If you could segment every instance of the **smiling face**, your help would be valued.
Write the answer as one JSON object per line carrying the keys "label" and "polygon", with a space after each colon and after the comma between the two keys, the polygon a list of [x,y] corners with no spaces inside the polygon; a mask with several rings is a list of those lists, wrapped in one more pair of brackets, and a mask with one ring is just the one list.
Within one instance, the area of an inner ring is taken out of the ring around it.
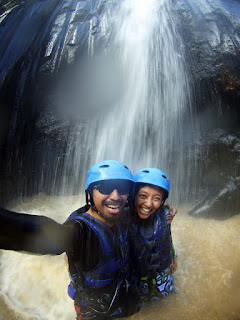
{"label": "smiling face", "polygon": [[107,217],[113,217],[119,215],[122,211],[125,205],[126,201],[128,197],[128,194],[122,194],[124,195],[119,194],[118,190],[114,189],[111,194],[107,195],[100,193],[97,189],[93,189],[93,200],[95,205],[99,212],[100,212]]}
{"label": "smiling face", "polygon": [[150,217],[156,210],[158,210],[162,203],[162,202],[164,195],[160,188],[159,187],[145,185],[145,186],[141,187],[135,197],[135,208],[140,219],[146,219]]}
{"label": "smiling face", "polygon": [[[108,182],[100,182],[93,186],[92,195],[94,206],[95,207],[91,206],[89,213],[95,217],[103,222],[108,224],[112,224],[116,219],[118,219],[126,203],[130,190],[131,186],[129,182],[125,182],[121,181],[116,183],[116,181],[111,182],[107,181]],[[89,200],[90,198],[90,194],[88,194]]]}

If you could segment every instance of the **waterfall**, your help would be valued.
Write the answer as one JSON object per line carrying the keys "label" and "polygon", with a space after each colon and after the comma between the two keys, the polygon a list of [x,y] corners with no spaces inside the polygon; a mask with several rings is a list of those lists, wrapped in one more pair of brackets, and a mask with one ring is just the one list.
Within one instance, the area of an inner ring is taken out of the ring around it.
{"label": "waterfall", "polygon": [[[197,155],[198,125],[206,131],[212,128],[211,122],[216,115],[216,109],[221,110],[221,99],[211,85],[201,101],[209,99],[211,111],[201,115],[196,122],[194,106],[199,97],[194,96],[191,80],[185,61],[187,44],[183,45],[176,26],[177,16],[173,9],[174,5],[187,3],[200,27],[199,47],[211,43],[212,47],[207,46],[207,53],[215,54],[219,46],[225,46],[225,50],[237,47],[236,40],[229,39],[225,30],[219,38],[212,12],[219,16],[219,4],[236,16],[240,16],[237,1],[217,0],[187,0],[183,1],[161,0],[44,0],[3,2],[19,6],[19,10],[12,9],[13,14],[7,13],[9,20],[2,16],[1,31],[2,38],[0,84],[4,82],[4,99],[0,118],[5,136],[5,111],[12,117],[7,150],[10,154],[10,161],[0,160],[0,177],[6,166],[11,170],[3,181],[0,197],[4,190],[4,198],[11,190],[10,198],[43,191],[52,196],[39,194],[18,201],[9,208],[15,211],[48,216],[61,223],[86,200],[78,195],[83,192],[87,169],[97,161],[108,158],[120,160],[127,164],[133,172],[144,166],[157,166],[170,177],[170,202],[178,206],[179,212],[172,226],[173,241],[179,258],[179,265],[175,278],[175,293],[162,301],[145,307],[130,319],[193,319],[230,320],[240,318],[239,299],[240,293],[238,252],[240,248],[239,235],[240,215],[224,220],[197,218],[189,215],[191,197],[194,193]],[[0,251],[0,319],[72,320],[75,315],[72,301],[67,295],[68,275],[63,255],[55,257],[35,256],[7,251]],[[238,140],[234,138],[225,141],[233,146],[228,153],[221,152],[219,162],[228,162],[229,170],[221,171],[206,166],[210,178],[229,176],[232,182],[232,172],[239,169],[232,160],[236,153],[231,152],[238,147]],[[44,90],[51,82],[48,77],[57,82],[59,69],[78,60],[83,60],[74,71],[74,77],[70,74],[57,89],[57,93]],[[70,196],[65,197],[54,196],[59,191]],[[44,103],[49,98],[49,111]],[[194,55],[202,60],[206,55]],[[197,61],[199,71],[203,61]],[[38,107],[43,114],[33,112]],[[190,201],[187,205],[180,203],[184,200]],[[217,201],[225,207],[227,202]],[[229,201],[233,203],[232,192]]]}
{"label": "waterfall", "polygon": [[[114,10],[106,11],[102,14],[100,23],[102,35],[106,43],[104,53],[106,57],[113,56],[121,73],[121,77],[123,84],[123,94],[111,107],[110,111],[97,112],[97,117],[93,117],[85,124],[84,135],[79,133],[79,125],[73,128],[70,136],[65,164],[65,176],[69,177],[70,168],[73,168],[72,182],[77,179],[76,184],[83,183],[88,168],[97,161],[105,159],[115,159],[124,162],[134,172],[142,167],[149,166],[157,166],[166,173],[172,182],[173,198],[176,202],[187,192],[187,188],[194,175],[194,161],[195,153],[193,144],[197,137],[193,112],[191,102],[191,90],[187,71],[184,60],[184,53],[181,39],[176,30],[174,14],[171,10],[169,0],[127,0],[113,6]],[[117,74],[112,73],[112,82]],[[66,178],[62,184],[66,186]]]}

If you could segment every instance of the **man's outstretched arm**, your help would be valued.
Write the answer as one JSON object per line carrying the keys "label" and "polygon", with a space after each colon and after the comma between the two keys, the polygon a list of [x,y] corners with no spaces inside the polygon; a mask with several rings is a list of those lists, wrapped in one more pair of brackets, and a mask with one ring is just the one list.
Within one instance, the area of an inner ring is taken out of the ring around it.
{"label": "man's outstretched arm", "polygon": [[30,253],[43,254],[60,254],[66,251],[72,243],[72,230],[47,217],[18,213],[1,208],[0,209],[0,249],[19,251],[25,251]]}

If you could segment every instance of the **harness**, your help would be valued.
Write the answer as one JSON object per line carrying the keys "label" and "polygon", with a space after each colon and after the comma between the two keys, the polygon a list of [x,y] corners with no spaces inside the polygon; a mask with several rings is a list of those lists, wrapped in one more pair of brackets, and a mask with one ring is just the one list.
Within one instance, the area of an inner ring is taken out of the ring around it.
{"label": "harness", "polygon": [[143,222],[135,219],[131,226],[130,239],[131,250],[131,254],[133,262],[133,266],[138,277],[145,276],[154,276],[155,272],[160,272],[164,270],[171,265],[172,261],[172,255],[171,244],[170,231],[166,219],[164,212],[164,209],[160,207],[149,219],[149,221],[145,221]]}
{"label": "harness", "polygon": [[[128,273],[128,250],[126,230],[122,227],[120,223],[116,225],[114,232],[106,225],[90,215],[86,213],[79,214],[78,212],[74,212],[69,218],[71,220],[82,221],[88,225],[96,235],[100,243],[101,250],[99,262],[93,269],[88,272],[83,272],[82,270],[78,270],[71,258],[69,260],[71,282],[68,289],[68,293],[71,298],[75,300],[76,305],[80,307],[83,319],[94,319],[92,318],[100,319],[109,315],[115,310],[115,306],[119,303],[120,296],[126,289],[127,282],[126,277]],[[89,250],[94,250],[94,248],[90,248]]]}

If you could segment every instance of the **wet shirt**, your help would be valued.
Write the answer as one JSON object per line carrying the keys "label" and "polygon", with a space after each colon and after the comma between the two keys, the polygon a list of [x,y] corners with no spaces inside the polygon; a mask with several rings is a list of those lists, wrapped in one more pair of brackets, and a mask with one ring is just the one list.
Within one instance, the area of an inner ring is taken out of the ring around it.
{"label": "wet shirt", "polygon": [[65,250],[69,258],[73,261],[75,265],[79,270],[87,272],[97,265],[101,256],[101,249],[99,241],[96,235],[90,227],[83,221],[78,221],[70,220],[63,224],[65,228],[69,229],[71,234],[69,244]]}

